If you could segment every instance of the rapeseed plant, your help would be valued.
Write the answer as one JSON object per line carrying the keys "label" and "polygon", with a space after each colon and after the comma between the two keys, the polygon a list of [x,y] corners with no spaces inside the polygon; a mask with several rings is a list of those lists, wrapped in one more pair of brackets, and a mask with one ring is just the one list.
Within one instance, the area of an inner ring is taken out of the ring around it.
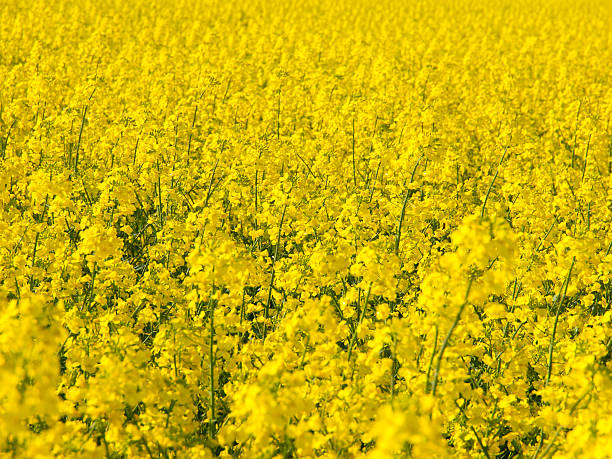
{"label": "rapeseed plant", "polygon": [[5,0],[0,6],[0,451],[6,457],[257,457],[485,457],[611,457],[612,433],[612,84],[612,8],[606,0],[483,1],[309,0],[305,2],[188,0],[124,2]]}

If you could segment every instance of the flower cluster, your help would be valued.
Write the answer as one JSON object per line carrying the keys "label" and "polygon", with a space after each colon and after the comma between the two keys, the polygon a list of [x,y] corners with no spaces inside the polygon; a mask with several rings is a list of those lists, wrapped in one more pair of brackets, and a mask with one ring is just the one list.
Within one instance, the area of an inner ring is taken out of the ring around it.
{"label": "flower cluster", "polygon": [[10,457],[106,457],[111,458],[444,457],[609,457],[612,440],[612,198],[612,7],[607,0],[423,0],[311,0],[303,1],[188,0],[80,1],[6,0],[0,3],[0,455]]}

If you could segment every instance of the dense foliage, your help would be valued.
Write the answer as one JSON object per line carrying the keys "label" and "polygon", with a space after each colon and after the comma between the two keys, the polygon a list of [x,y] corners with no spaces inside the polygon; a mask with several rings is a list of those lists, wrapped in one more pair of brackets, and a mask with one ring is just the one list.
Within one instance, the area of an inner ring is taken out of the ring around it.
{"label": "dense foliage", "polygon": [[326,0],[284,1],[132,0],[6,0],[0,3],[0,451],[8,457],[360,457],[609,457],[612,440],[612,66],[612,4],[603,0]]}

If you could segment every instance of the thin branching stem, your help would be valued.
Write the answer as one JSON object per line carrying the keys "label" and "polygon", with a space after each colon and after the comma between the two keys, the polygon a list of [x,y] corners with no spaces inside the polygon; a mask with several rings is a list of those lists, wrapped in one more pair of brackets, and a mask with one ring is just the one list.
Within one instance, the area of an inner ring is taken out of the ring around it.
{"label": "thin branching stem", "polygon": [[88,109],[88,105],[85,105],[83,112],[79,134],[78,138],[76,151],[75,156],[74,172],[76,176],[78,170],[79,154],[84,126]]}
{"label": "thin branching stem", "polygon": [[442,343],[436,364],[432,383],[431,387],[433,396],[434,394],[435,396],[438,384],[441,363],[443,359],[444,353],[450,342],[452,335],[460,320],[462,313],[466,306],[469,303],[468,299],[472,284],[473,280],[470,277],[466,291],[464,302],[461,305],[453,323],[450,328],[445,338]]}
{"label": "thin branching stem", "polygon": [[[480,437],[475,429],[473,425],[470,425],[470,429],[471,429],[483,453],[487,459],[490,459],[490,456],[488,452],[488,448],[484,445]],[[455,400],[455,404],[459,409],[466,419],[467,420],[468,418],[462,406]]]}
{"label": "thin branching stem", "polygon": [[214,305],[213,294],[211,291],[209,302],[210,322],[209,320],[210,328],[209,357],[209,363],[210,371],[209,375],[210,381],[210,392],[211,414],[210,423],[209,425],[211,437],[215,437],[216,433],[215,418],[215,413],[216,409],[215,404],[215,395],[214,372],[215,359],[214,354],[214,336],[215,332],[214,325]]}
{"label": "thin branching stem", "polygon": [[425,393],[429,393],[431,384],[430,375],[437,349],[438,338],[439,330],[437,325],[435,325],[434,346],[431,355],[428,367],[426,378],[426,388]]}
{"label": "thin branching stem", "polygon": [[353,117],[352,124],[352,157],[353,173],[353,177],[354,185],[357,186],[356,171],[355,150],[355,121]]}
{"label": "thin branching stem", "polygon": [[[403,222],[405,215],[406,208],[409,198],[413,195],[413,190],[407,188],[403,202],[399,220],[394,249],[394,253],[397,255],[399,251],[399,247],[401,238],[401,234]],[[416,171],[419,164],[423,157],[423,155],[421,155],[416,162],[412,171],[410,179],[409,184],[413,183]]]}
{"label": "thin branching stem", "polygon": [[507,153],[508,146],[506,146],[498,164],[493,178],[490,183],[485,196],[481,210],[480,219],[483,219],[490,193],[499,173],[499,169]]}
{"label": "thin branching stem", "polygon": [[371,283],[369,284],[363,307],[361,309],[357,324],[356,325],[349,344],[348,355],[348,360],[350,361],[352,354],[357,338],[359,326],[360,326],[365,316],[365,313],[367,309],[369,301],[371,290]]}
{"label": "thin branching stem", "polygon": [[285,203],[282,214],[279,226],[276,245],[274,255],[271,266],[271,277],[269,285],[268,294],[264,312],[266,321],[264,325],[264,339],[267,332],[267,321],[269,318],[269,310],[271,302],[275,275],[275,265],[278,255],[283,224],[285,217],[287,206]]}
{"label": "thin branching stem", "polygon": [[549,348],[549,355],[547,369],[547,374],[545,383],[545,387],[549,382],[551,377],[553,364],[553,357],[555,337],[560,313],[564,301],[566,297],[567,290],[571,275],[572,270],[575,262],[575,257],[573,257],[569,270],[563,285],[562,286],[562,294],[560,291],[560,296],[561,297],[557,296],[557,301],[555,301],[556,306],[556,310],[552,333]]}
{"label": "thin branching stem", "polygon": [[[544,459],[550,453],[555,443],[555,442],[563,427],[559,426],[556,430],[547,447],[543,452],[540,459]],[[572,416],[581,403],[586,397],[590,395],[593,388],[591,387],[575,402],[570,410],[569,415]],[[543,440],[544,436],[542,431],[540,446],[536,452],[531,459],[536,459],[541,448],[543,444]]]}

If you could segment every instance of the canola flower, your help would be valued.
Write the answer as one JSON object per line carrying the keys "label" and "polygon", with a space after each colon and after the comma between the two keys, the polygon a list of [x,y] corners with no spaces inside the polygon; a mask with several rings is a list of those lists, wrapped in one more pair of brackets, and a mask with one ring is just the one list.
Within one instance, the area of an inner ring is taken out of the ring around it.
{"label": "canola flower", "polygon": [[612,77],[612,5],[606,0],[422,0],[307,0],[303,2],[220,0],[122,1],[6,0],[0,4],[0,452],[3,457],[209,458],[224,457],[605,458],[612,454]]}

